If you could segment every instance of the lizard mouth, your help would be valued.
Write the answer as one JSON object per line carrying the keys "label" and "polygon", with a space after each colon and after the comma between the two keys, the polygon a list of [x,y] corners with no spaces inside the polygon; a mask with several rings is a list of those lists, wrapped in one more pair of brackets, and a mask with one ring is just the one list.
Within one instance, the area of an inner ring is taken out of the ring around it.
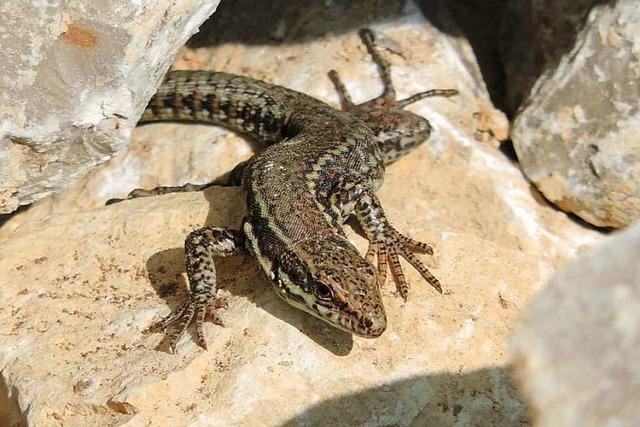
{"label": "lizard mouth", "polygon": [[340,323],[343,329],[362,337],[367,338],[377,338],[386,330],[386,319],[385,317],[361,315],[361,316],[355,318],[349,317],[340,319]]}
{"label": "lizard mouth", "polygon": [[288,303],[312,315],[317,318],[326,322],[337,328],[349,333],[366,338],[377,338],[386,330],[386,317],[384,313],[366,314],[356,310],[350,310],[346,311],[332,306],[318,304],[312,301],[307,302],[302,295],[293,294],[289,292],[277,292],[278,295]]}

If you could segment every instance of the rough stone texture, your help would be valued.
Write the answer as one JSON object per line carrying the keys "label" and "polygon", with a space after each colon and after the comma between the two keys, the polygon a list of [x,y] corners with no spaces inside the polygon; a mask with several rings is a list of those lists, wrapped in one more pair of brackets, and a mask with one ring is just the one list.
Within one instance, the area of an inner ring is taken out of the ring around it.
{"label": "rough stone texture", "polygon": [[[357,102],[376,96],[381,88],[375,68],[355,33],[365,23],[375,30],[386,48],[400,97],[428,88],[456,88],[462,93],[454,99],[430,99],[411,108],[429,118],[436,129],[429,143],[390,166],[379,196],[398,229],[435,245],[436,259],[425,258],[443,284],[446,295],[436,295],[411,268],[405,269],[412,286],[407,304],[393,296],[390,282],[384,291],[390,329],[378,340],[353,338],[281,302],[248,256],[221,260],[220,280],[231,306],[223,314],[227,328],[209,325],[205,330],[211,350],[204,352],[186,335],[176,357],[157,350],[163,335],[141,333],[151,322],[175,308],[185,293],[182,241],[188,232],[203,225],[238,226],[243,203],[238,189],[213,188],[206,193],[170,195],[103,207],[105,199],[124,195],[133,188],[206,181],[224,173],[258,147],[225,130],[197,125],[153,124],[135,130],[131,149],[74,186],[13,217],[0,230],[0,391],[0,426],[7,420],[25,420],[37,425],[129,424],[266,425],[374,425],[527,425],[529,416],[510,384],[504,342],[520,309],[556,266],[598,240],[600,234],[582,228],[546,204],[503,153],[475,139],[480,132],[490,139],[505,132],[504,117],[492,107],[466,41],[440,32],[435,15],[424,19],[413,3],[381,1],[289,2],[286,9],[273,2],[273,13],[249,7],[248,0],[222,3],[218,12],[176,60],[175,68],[206,68],[251,75],[300,90],[337,105],[338,100],[325,72],[337,68]],[[367,248],[362,238],[348,233],[362,252]],[[244,27],[249,35],[256,27],[265,32],[255,40],[242,32]],[[218,17],[238,20],[225,27]]]}
{"label": "rough stone texture", "polygon": [[640,425],[640,407],[637,400],[640,395],[640,271],[640,223],[624,232],[616,235],[599,248],[559,271],[545,289],[533,299],[532,303],[525,309],[516,329],[512,344],[517,376],[531,406],[537,426],[609,426],[630,427]]}
{"label": "rough stone texture", "polygon": [[[2,244],[0,265],[2,312],[0,316],[0,362],[6,403],[0,417],[21,413],[33,425],[48,425],[60,421],[66,426],[123,422],[134,414],[133,426],[154,422],[184,425],[190,422],[212,425],[278,425],[286,421],[341,420],[348,406],[351,426],[375,421],[399,424],[478,420],[511,425],[526,421],[528,415],[510,385],[504,368],[494,366],[504,363],[503,341],[520,307],[542,280],[540,260],[471,235],[442,230],[432,231],[428,217],[420,214],[420,203],[407,201],[404,208],[393,208],[387,193],[382,196],[398,226],[418,238],[436,243],[438,254],[434,271],[445,285],[445,296],[438,295],[411,270],[406,269],[412,286],[410,301],[405,304],[391,293],[391,283],[384,291],[390,327],[381,339],[369,340],[351,337],[280,301],[251,260],[240,257],[220,262],[219,276],[231,306],[222,315],[228,327],[206,326],[209,352],[196,347],[189,333],[180,343],[177,356],[155,350],[162,340],[162,334],[143,334],[144,328],[178,304],[185,290],[182,241],[187,233],[203,223],[239,227],[242,201],[239,189],[216,188],[204,194],[176,195],[140,200],[78,214],[54,215],[45,220],[26,224]],[[366,249],[364,240],[350,233],[361,251]],[[389,183],[399,185],[403,178],[396,177]]]}
{"label": "rough stone texture", "polygon": [[504,103],[509,113],[514,114],[522,104],[526,102],[530,92],[536,81],[543,73],[556,67],[564,54],[568,53],[575,46],[576,38],[583,26],[590,10],[598,4],[606,3],[607,0],[522,0],[518,1],[505,1],[498,41],[504,72]]}
{"label": "rough stone texture", "polygon": [[157,1],[152,4],[135,1],[101,2],[71,0],[63,2],[12,1],[0,3],[0,48],[4,53],[0,68],[0,213],[13,211],[19,205],[28,204],[64,187],[96,165],[105,162],[122,149],[128,142],[131,130],[179,48],[215,10],[219,1]]}
{"label": "rough stone texture", "polygon": [[564,210],[574,213],[596,226],[623,227],[640,217],[640,146],[637,142],[637,135],[640,130],[639,96],[640,58],[640,10],[634,0],[620,0],[613,6],[600,6],[593,9],[574,49],[564,58],[553,72],[545,75],[535,84],[530,101],[514,122],[512,137],[521,164],[525,172],[547,198]]}

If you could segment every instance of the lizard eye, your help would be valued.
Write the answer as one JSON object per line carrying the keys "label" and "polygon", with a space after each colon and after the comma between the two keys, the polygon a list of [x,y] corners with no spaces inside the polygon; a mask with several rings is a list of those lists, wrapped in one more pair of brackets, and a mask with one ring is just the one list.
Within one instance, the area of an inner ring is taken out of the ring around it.
{"label": "lizard eye", "polygon": [[321,283],[317,283],[316,286],[316,292],[317,296],[324,299],[328,299],[331,297],[332,293],[330,288],[326,285]]}

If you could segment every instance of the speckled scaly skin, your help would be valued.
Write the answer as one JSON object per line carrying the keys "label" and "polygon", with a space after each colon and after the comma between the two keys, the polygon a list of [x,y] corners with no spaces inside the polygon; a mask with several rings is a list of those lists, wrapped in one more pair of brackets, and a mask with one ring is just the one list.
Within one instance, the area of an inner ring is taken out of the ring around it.
{"label": "speckled scaly skin", "polygon": [[[255,257],[279,296],[289,303],[339,328],[364,337],[378,337],[386,329],[386,316],[379,289],[383,283],[389,265],[396,281],[398,293],[406,300],[408,288],[398,257],[408,260],[434,288],[441,292],[440,283],[415,256],[413,252],[432,253],[430,246],[404,236],[390,225],[374,192],[381,185],[386,164],[409,152],[429,137],[431,129],[427,120],[401,109],[408,104],[429,96],[452,96],[455,90],[432,90],[398,101],[390,80],[389,65],[375,48],[373,33],[365,28],[359,34],[379,67],[386,89],[381,96],[364,104],[354,105],[335,71],[329,73],[342,98],[343,111],[336,110],[322,101],[298,92],[246,77],[202,71],[176,71],[169,73],[143,115],[142,121],[175,120],[209,122],[244,132],[268,146],[263,151],[237,167],[231,175],[239,179],[246,196],[247,212],[240,231],[205,227],[189,234],[185,246],[190,293],[181,308],[155,325],[163,329],[176,322],[176,328],[170,336],[172,350],[194,317],[198,344],[206,348],[202,327],[206,314],[224,305],[216,296],[216,277],[214,257],[228,256],[244,249]],[[344,235],[343,223],[354,214],[371,244],[364,259]],[[209,185],[189,185],[183,188],[171,187],[148,191],[136,190],[130,197],[204,188]],[[377,268],[372,265],[377,257]]]}

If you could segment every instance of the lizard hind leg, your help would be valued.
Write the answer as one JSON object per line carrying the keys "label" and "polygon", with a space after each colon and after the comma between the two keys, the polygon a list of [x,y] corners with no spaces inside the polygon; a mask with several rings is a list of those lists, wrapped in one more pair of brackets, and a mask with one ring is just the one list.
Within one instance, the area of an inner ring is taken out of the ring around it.
{"label": "lizard hind leg", "polygon": [[340,98],[342,110],[344,111],[348,111],[355,105],[353,102],[347,89],[336,70],[333,69],[328,72],[328,77],[332,82]]}
{"label": "lizard hind leg", "polygon": [[396,282],[397,292],[406,301],[408,294],[408,284],[400,263],[399,257],[405,258],[422,276],[425,280],[439,292],[442,293],[442,288],[439,282],[422,262],[415,256],[414,252],[433,254],[431,246],[425,243],[417,241],[398,232],[388,221],[378,199],[371,191],[366,191],[359,199],[355,207],[355,214],[370,244],[367,256],[369,260],[373,259],[374,253],[378,258],[378,286],[382,286],[385,279],[388,265]]}
{"label": "lizard hind leg", "polygon": [[396,92],[391,77],[390,63],[381,55],[375,44],[375,37],[373,31],[367,28],[359,29],[359,35],[363,43],[366,47],[373,60],[378,66],[380,74],[384,87],[383,94],[379,97],[387,101],[394,102],[396,98]]}
{"label": "lizard hind leg", "polygon": [[162,186],[147,190],[138,188],[133,190],[124,199],[116,198],[110,199],[104,204],[110,205],[122,202],[123,201],[138,198],[155,196],[173,193],[190,192],[195,192],[204,190],[217,184],[217,181],[213,181],[205,184],[193,184],[189,183],[179,186]]}
{"label": "lizard hind leg", "polygon": [[373,60],[378,66],[381,78],[384,88],[382,95],[373,101],[383,101],[388,104],[402,108],[413,103],[425,98],[437,96],[448,97],[458,94],[458,91],[454,89],[434,89],[421,92],[410,96],[401,100],[397,100],[396,95],[396,91],[392,81],[390,64],[384,57],[375,43],[375,37],[373,31],[367,28],[359,29],[359,35],[363,43],[366,47]]}
{"label": "lizard hind leg", "polygon": [[453,89],[434,89],[421,92],[400,100],[396,99],[396,91],[392,81],[390,64],[381,53],[375,42],[375,35],[371,29],[361,29],[358,34],[373,60],[377,65],[383,85],[383,92],[380,96],[360,104],[354,104],[336,70],[329,71],[329,77],[333,83],[340,97],[343,110],[348,111],[364,121],[377,137],[383,156],[385,164],[391,163],[414,149],[429,138],[432,129],[428,121],[423,117],[405,110],[406,106],[425,98],[437,96],[450,97],[459,93]]}
{"label": "lizard hind leg", "polygon": [[138,198],[155,196],[173,193],[192,192],[196,192],[205,190],[214,186],[240,186],[243,171],[248,161],[243,161],[234,167],[229,173],[222,177],[206,183],[198,184],[187,183],[180,186],[162,186],[147,190],[138,188],[131,191],[125,199],[114,198],[107,201],[105,205],[109,205],[132,199]]}
{"label": "lizard hind leg", "polygon": [[204,337],[203,328],[204,321],[207,314],[212,315],[214,323],[222,325],[220,319],[216,316],[215,309],[226,308],[226,301],[216,297],[216,272],[213,260],[214,257],[225,257],[238,253],[244,246],[244,235],[239,231],[208,226],[197,230],[189,234],[185,241],[185,248],[186,268],[190,286],[189,294],[178,310],[152,325],[150,329],[158,329],[165,330],[175,323],[175,328],[168,336],[170,348],[175,353],[177,344],[189,325],[195,322],[197,344],[206,349],[206,341]]}

